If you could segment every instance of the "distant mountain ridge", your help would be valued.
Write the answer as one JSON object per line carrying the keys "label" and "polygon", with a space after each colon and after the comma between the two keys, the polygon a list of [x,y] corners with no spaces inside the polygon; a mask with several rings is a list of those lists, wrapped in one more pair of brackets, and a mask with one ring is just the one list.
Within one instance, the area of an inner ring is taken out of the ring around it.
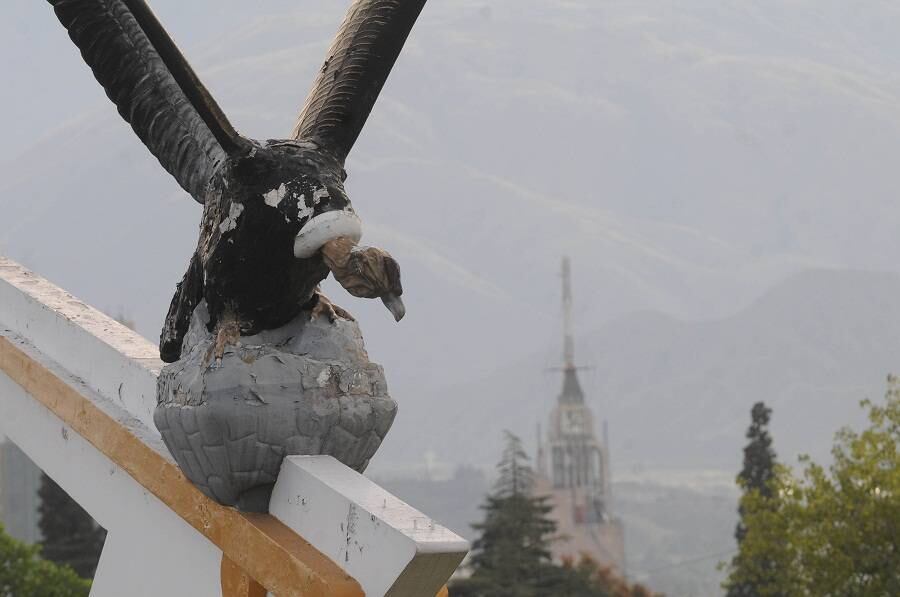
{"label": "distant mountain ridge", "polygon": [[[609,421],[613,470],[623,472],[645,469],[701,469],[738,471],[751,404],[762,399],[774,409],[772,428],[776,449],[783,462],[794,465],[796,454],[806,452],[826,461],[834,432],[844,425],[863,421],[859,400],[883,396],[886,374],[900,370],[900,274],[819,269],[793,276],[735,315],[721,320],[689,322],[652,312],[639,312],[624,316],[577,340],[579,358],[593,367],[579,375],[596,419]],[[537,423],[543,423],[561,387],[558,373],[547,374],[545,353],[539,353],[481,379],[455,387],[426,403],[401,405],[401,414],[414,420],[418,435],[403,434],[404,444],[386,442],[384,460],[400,459],[397,449],[404,445],[428,446],[443,459],[487,465],[499,450],[497,427],[506,427],[531,440]],[[436,437],[425,421],[441,421],[442,433]]]}

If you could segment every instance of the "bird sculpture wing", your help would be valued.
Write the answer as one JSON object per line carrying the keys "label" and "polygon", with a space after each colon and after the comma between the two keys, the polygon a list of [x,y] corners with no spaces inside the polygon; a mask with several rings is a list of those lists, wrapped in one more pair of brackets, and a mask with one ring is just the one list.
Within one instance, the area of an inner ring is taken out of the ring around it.
{"label": "bird sculpture wing", "polygon": [[343,162],[359,135],[390,72],[426,0],[354,0],[334,40],[292,133],[293,138],[315,141]]}
{"label": "bird sculpture wing", "polygon": [[48,0],[97,79],[122,116],[161,164],[189,194],[202,203],[207,182],[217,167],[227,155],[239,151],[245,143],[233,128],[147,5],[143,0]]}

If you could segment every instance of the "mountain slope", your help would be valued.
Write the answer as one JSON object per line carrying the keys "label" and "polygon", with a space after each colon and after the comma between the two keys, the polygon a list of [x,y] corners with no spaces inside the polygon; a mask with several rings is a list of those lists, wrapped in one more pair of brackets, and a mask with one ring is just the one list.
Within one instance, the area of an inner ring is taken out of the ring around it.
{"label": "mountain slope", "polygon": [[[649,311],[627,315],[577,340],[578,356],[592,368],[579,375],[597,419],[610,421],[612,466],[620,473],[650,469],[738,469],[751,405],[761,399],[774,409],[772,426],[775,447],[784,462],[793,464],[796,454],[805,452],[826,460],[834,431],[846,424],[863,421],[858,401],[883,395],[885,375],[900,369],[900,275],[822,269],[793,276],[732,317],[713,321],[687,322]],[[385,443],[383,457],[388,463],[403,459],[406,447],[431,448],[444,460],[488,465],[500,448],[500,428],[509,428],[530,440],[537,423],[544,422],[560,388],[559,373],[547,371],[547,352],[542,352],[474,382],[459,385],[427,402],[401,406],[402,428],[419,430],[418,435],[400,434]]]}

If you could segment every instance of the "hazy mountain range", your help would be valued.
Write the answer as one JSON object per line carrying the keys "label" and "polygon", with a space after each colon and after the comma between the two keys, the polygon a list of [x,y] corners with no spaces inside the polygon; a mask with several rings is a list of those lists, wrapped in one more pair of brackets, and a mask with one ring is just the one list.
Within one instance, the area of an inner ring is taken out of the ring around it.
{"label": "hazy mountain range", "polygon": [[[330,286],[332,297],[361,319],[373,359],[384,364],[402,412],[376,466],[388,468],[418,461],[428,446],[444,459],[489,463],[502,426],[529,435],[556,391],[552,375],[544,374],[558,323],[558,263],[564,252],[573,257],[581,360],[595,368],[583,375],[600,415],[610,420],[615,455],[624,466],[734,467],[750,402],[763,398],[776,406],[775,428],[786,451],[824,451],[834,427],[855,412],[855,400],[877,390],[896,360],[896,276],[852,273],[854,269],[897,271],[900,177],[894,163],[900,149],[900,7],[890,2],[691,0],[677,3],[645,0],[457,0],[429,3],[349,163],[348,190],[366,225],[366,239],[390,249],[403,267],[409,318],[395,326],[380,304],[365,304]],[[195,242],[200,211],[148,154],[109,104],[45,3],[14,0],[0,22],[0,53],[7,90],[0,98],[6,138],[0,156],[0,249],[99,307],[128,314],[153,339]],[[153,0],[153,5],[239,129],[258,138],[287,134],[347,3],[319,0],[266,2]],[[836,271],[790,277],[820,267]]]}
{"label": "hazy mountain range", "polygon": [[[578,354],[590,368],[579,373],[589,402],[598,418],[609,420],[613,469],[628,476],[651,469],[712,469],[738,472],[751,404],[762,399],[774,409],[772,427],[776,449],[784,462],[793,464],[798,453],[808,452],[821,459],[826,459],[834,432],[843,425],[863,422],[859,400],[883,396],[886,372],[897,371],[900,360],[900,275],[820,270],[801,273],[780,284],[741,312],[723,319],[698,322],[681,321],[660,313],[642,312],[624,316],[577,340]],[[544,421],[561,387],[560,374],[547,368],[556,363],[554,351],[543,351],[475,381],[461,384],[438,394],[436,400],[404,405],[410,419],[441,422],[442,434],[424,425],[417,436],[402,436],[412,445],[429,446],[442,459],[481,464],[500,452],[499,427],[510,428],[532,441],[536,423]],[[400,447],[389,442],[386,451]]]}

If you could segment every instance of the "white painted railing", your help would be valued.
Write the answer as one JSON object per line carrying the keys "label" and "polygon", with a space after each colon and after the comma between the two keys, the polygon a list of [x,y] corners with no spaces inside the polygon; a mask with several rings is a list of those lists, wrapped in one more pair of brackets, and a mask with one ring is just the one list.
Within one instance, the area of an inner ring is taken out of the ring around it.
{"label": "white painted railing", "polygon": [[185,596],[261,597],[269,592],[280,597],[357,596],[428,597],[437,594],[469,549],[464,540],[330,457],[292,457],[285,459],[270,505],[271,515],[243,514],[210,501],[184,478],[165,448],[151,420],[156,403],[156,379],[161,367],[155,347],[123,326],[13,262],[0,257],[0,432],[13,441],[109,532],[91,594],[98,597]]}

